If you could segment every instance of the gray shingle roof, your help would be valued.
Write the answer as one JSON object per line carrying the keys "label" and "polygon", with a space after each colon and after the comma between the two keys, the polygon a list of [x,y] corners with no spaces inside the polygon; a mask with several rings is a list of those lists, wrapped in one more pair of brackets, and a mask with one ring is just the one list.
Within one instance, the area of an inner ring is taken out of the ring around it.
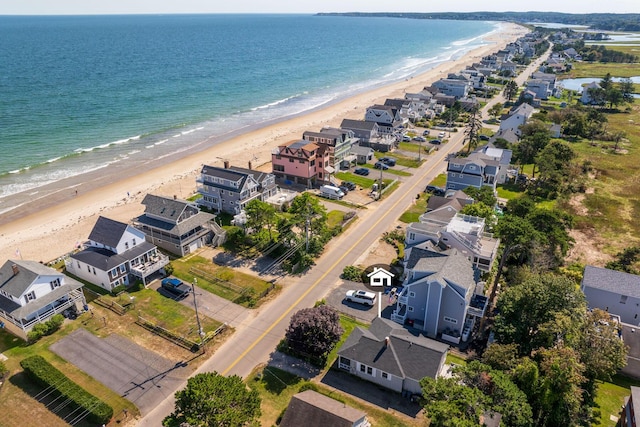
{"label": "gray shingle roof", "polygon": [[357,129],[370,131],[376,128],[376,122],[372,122],[360,120],[347,119],[343,119],[341,123],[341,128],[350,129]]}
{"label": "gray shingle roof", "polygon": [[[422,336],[415,336],[400,325],[390,320],[378,317],[373,321],[368,331],[357,326],[337,353],[342,356],[362,363],[393,375],[403,378],[409,378],[418,381],[425,377],[435,378],[441,363],[450,346]],[[389,337],[389,345],[385,347],[385,337]]]}
{"label": "gray shingle roof", "polygon": [[310,427],[351,427],[358,421],[367,416],[364,412],[348,406],[341,402],[311,390],[307,390],[293,396],[286,410],[283,418],[280,424],[281,427],[297,427],[301,426]]}
{"label": "gray shingle roof", "polygon": [[203,226],[212,221],[215,217],[215,215],[204,212],[199,212],[178,223],[169,222],[156,219],[148,216],[144,214],[134,219],[134,221],[140,224],[144,224],[155,229],[163,230],[174,236],[182,236],[194,229],[200,226]]}
{"label": "gray shingle roof", "polygon": [[120,241],[127,227],[127,224],[101,216],[99,216],[89,236],[89,239],[107,246],[115,248]]}
{"label": "gray shingle roof", "polygon": [[[27,260],[8,260],[0,268],[0,289],[15,297],[20,297],[37,278],[40,275],[59,276],[59,272],[38,262]],[[14,274],[12,265],[16,265],[18,274]]]}
{"label": "gray shingle roof", "polygon": [[103,271],[108,271],[137,257],[155,248],[154,244],[144,241],[121,254],[117,254],[107,249],[91,247],[70,256],[71,258],[92,266],[98,268]]}
{"label": "gray shingle roof", "polygon": [[609,269],[591,266],[586,266],[584,272],[582,283],[583,286],[607,291],[621,295],[625,295],[635,298],[640,298],[640,276],[636,275]]}
{"label": "gray shingle roof", "polygon": [[457,250],[453,249],[441,252],[422,248],[418,246],[413,248],[406,264],[407,269],[431,273],[427,277],[444,285],[450,283],[458,285],[472,291],[475,289],[476,283],[474,272],[471,261]]}
{"label": "gray shingle roof", "polygon": [[[143,199],[142,204],[145,205],[145,213],[160,217],[168,221],[173,222],[177,221],[185,210],[192,206],[189,202],[184,201],[171,198],[147,194]],[[195,206],[193,209],[198,210]]]}

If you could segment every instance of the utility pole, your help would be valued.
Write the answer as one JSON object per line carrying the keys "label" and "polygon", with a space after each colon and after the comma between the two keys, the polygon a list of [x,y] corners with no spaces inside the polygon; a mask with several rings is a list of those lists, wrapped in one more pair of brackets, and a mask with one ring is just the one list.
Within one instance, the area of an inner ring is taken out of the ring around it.
{"label": "utility pole", "polygon": [[197,305],[196,294],[197,278],[194,278],[193,284],[192,295],[193,293],[194,307],[195,311],[198,330],[198,332],[200,339],[200,348],[203,349],[203,344],[204,344],[203,340],[204,334],[201,326]]}
{"label": "utility pole", "polygon": [[383,175],[384,163],[380,162],[380,180],[379,184],[377,200],[378,200],[381,198],[381,194],[383,182]]}

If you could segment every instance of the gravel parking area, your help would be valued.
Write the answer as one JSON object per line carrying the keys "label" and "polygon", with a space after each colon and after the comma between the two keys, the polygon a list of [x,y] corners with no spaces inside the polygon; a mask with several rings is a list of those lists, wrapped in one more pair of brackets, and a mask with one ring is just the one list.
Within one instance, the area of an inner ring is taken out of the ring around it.
{"label": "gravel parking area", "polygon": [[177,362],[166,359],[144,348],[121,336],[113,334],[103,339],[97,337],[83,329],[79,329],[52,345],[51,350],[112,390],[135,404],[143,415],[147,414],[168,396],[174,393],[188,376],[188,370],[183,368],[187,365],[181,361]]}
{"label": "gravel parking area", "polygon": [[[342,280],[340,285],[330,292],[326,297],[326,304],[347,315],[352,316],[361,321],[369,323],[377,316],[378,306],[378,300],[373,307],[346,301],[345,295],[348,290],[367,290],[362,283],[346,281]],[[382,294],[382,317],[389,318],[394,306],[389,304],[388,296]]]}

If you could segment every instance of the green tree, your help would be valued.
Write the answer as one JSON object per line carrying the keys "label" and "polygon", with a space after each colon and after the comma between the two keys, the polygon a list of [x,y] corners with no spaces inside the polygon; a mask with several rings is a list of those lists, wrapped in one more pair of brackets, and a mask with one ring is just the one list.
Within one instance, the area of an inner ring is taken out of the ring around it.
{"label": "green tree", "polygon": [[479,188],[469,186],[462,191],[472,198],[473,198],[475,202],[483,202],[486,206],[493,207],[498,202],[494,194],[492,187],[488,186],[483,186]]}
{"label": "green tree", "polygon": [[550,348],[559,340],[574,340],[576,331],[582,323],[586,309],[585,296],[570,278],[551,274],[532,275],[523,282],[512,286],[502,292],[497,302],[498,314],[495,319],[495,332],[498,342],[505,344],[516,343],[522,356],[527,356],[537,349],[545,347]]}
{"label": "green tree", "polygon": [[524,196],[508,200],[505,212],[509,214],[517,216],[521,218],[526,218],[528,214],[536,208],[535,202],[528,195],[524,195]]}
{"label": "green tree", "polygon": [[315,196],[314,198],[310,193],[305,192],[300,195],[295,197],[292,201],[288,212],[292,218],[292,222],[298,226],[302,230],[304,230],[307,225],[311,236],[316,236],[321,234],[327,227],[327,213],[326,209]]}
{"label": "green tree", "polygon": [[545,246],[549,253],[556,261],[558,267],[566,255],[574,240],[569,234],[569,230],[573,224],[573,217],[569,214],[558,211],[538,208],[535,208],[529,212],[526,218],[538,232],[539,241]]}
{"label": "green tree", "polygon": [[265,227],[268,229],[269,235],[269,239],[272,240],[272,230],[275,226],[277,222],[277,217],[275,209],[271,204],[262,201],[258,199],[254,199],[245,205],[245,211],[247,218],[247,227],[254,229],[257,232],[261,230]]}
{"label": "green tree", "polygon": [[577,157],[573,149],[567,144],[561,141],[554,140],[542,149],[536,158],[536,162],[539,166],[539,175],[541,187],[550,193],[562,194],[570,189],[576,171],[572,164],[574,159]]}
{"label": "green tree", "polygon": [[504,95],[507,100],[509,101],[513,100],[516,96],[518,91],[518,87],[517,83],[513,80],[510,80],[505,86],[503,90]]}
{"label": "green tree", "polygon": [[624,250],[616,254],[614,260],[607,263],[605,266],[608,269],[620,271],[632,274],[639,274],[639,270],[635,267],[638,262],[640,258],[640,247],[636,246],[632,246],[624,249]]}
{"label": "green tree", "polygon": [[540,132],[529,133],[521,139],[520,143],[515,146],[514,151],[514,156],[517,162],[522,165],[529,164],[533,164],[533,171],[532,175],[535,177],[537,162],[538,164],[537,157],[548,144],[551,138],[549,130],[545,128],[545,130]]}
{"label": "green tree", "polygon": [[627,351],[627,347],[621,338],[618,324],[611,320],[609,313],[599,309],[595,309],[586,313],[584,327],[582,336],[576,348],[580,356],[580,360],[585,366],[585,376],[591,380],[595,379],[603,381],[610,381],[612,376],[626,365]]}
{"label": "green tree", "polygon": [[479,202],[467,205],[460,210],[461,214],[473,216],[482,218],[486,219],[489,224],[493,223],[496,216],[495,212],[493,207],[488,206],[482,202]]}
{"label": "green tree", "polygon": [[476,148],[477,148],[479,140],[479,136],[482,129],[482,123],[481,118],[478,107],[473,107],[470,112],[469,118],[464,132],[468,144],[467,149],[467,153]]}
{"label": "green tree", "polygon": [[430,420],[430,426],[437,427],[478,427],[480,420],[480,415],[484,412],[489,399],[478,389],[461,384],[458,378],[443,378],[433,379],[425,376],[420,382],[425,411]]}
{"label": "green tree", "polygon": [[190,378],[185,388],[175,393],[175,411],[163,420],[163,427],[176,427],[187,425],[194,427],[221,427],[244,426],[255,421],[261,414],[260,405],[261,401],[259,394],[256,390],[250,390],[243,382],[242,378],[236,375],[229,377],[222,376],[215,372],[200,373]]}
{"label": "green tree", "polygon": [[634,96],[635,90],[633,81],[629,78],[623,78],[619,84],[619,88],[622,94],[623,102],[628,103],[634,103]]}
{"label": "green tree", "polygon": [[489,115],[495,120],[499,116],[500,116],[504,107],[505,106],[501,103],[496,103],[490,107],[488,111]]}

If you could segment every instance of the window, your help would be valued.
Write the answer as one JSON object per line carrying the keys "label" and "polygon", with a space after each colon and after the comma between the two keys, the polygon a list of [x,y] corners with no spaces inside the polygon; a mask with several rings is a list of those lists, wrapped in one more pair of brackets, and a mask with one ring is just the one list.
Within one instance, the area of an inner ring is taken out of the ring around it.
{"label": "window", "polygon": [[35,291],[33,291],[25,295],[25,299],[27,303],[31,301],[36,299]]}
{"label": "window", "polygon": [[281,154],[280,156],[279,154],[274,157],[278,160],[282,159],[281,158]]}
{"label": "window", "polygon": [[127,242],[125,242],[125,249],[128,250],[129,248],[129,243]]}
{"label": "window", "polygon": [[409,312],[413,312],[414,311],[414,307],[412,306],[408,306],[408,310]]}
{"label": "window", "polygon": [[77,266],[79,270],[81,267],[80,263],[81,262],[77,261]]}
{"label": "window", "polygon": [[415,292],[411,291],[410,290],[409,295],[410,297],[414,297],[416,296]]}
{"label": "window", "polygon": [[282,165],[273,165],[273,170],[275,171],[284,172],[284,166]]}
{"label": "window", "polygon": [[391,375],[387,374],[389,373],[383,372],[381,374],[382,378],[386,379],[390,381],[391,379]]}
{"label": "window", "polygon": [[289,162],[292,163],[294,162],[294,159],[293,158],[289,158]]}
{"label": "window", "polygon": [[120,264],[120,271],[121,273],[125,273],[126,271],[126,267],[123,263],[121,266]]}
{"label": "window", "polygon": [[457,319],[446,316],[445,317],[444,315],[443,320],[450,323],[457,324]]}
{"label": "window", "polygon": [[88,264],[87,267],[88,272],[91,272],[90,266]]}
{"label": "window", "polygon": [[415,233],[411,232],[410,234],[409,232],[409,240],[415,240]]}
{"label": "window", "polygon": [[132,245],[135,246],[136,246],[136,240],[134,237],[132,240]]}
{"label": "window", "polygon": [[313,160],[310,162],[310,166],[315,166],[315,160]]}
{"label": "window", "polygon": [[94,267],[93,270],[93,274],[96,275],[96,271]]}
{"label": "window", "polygon": [[360,364],[360,371],[362,372],[366,372],[366,365]]}
{"label": "window", "polygon": [[620,304],[626,304],[627,298],[629,298],[625,295],[622,295],[620,299]]}
{"label": "window", "polygon": [[60,280],[61,279],[57,278],[56,279],[50,282],[51,290],[55,290],[54,289],[61,286]]}

